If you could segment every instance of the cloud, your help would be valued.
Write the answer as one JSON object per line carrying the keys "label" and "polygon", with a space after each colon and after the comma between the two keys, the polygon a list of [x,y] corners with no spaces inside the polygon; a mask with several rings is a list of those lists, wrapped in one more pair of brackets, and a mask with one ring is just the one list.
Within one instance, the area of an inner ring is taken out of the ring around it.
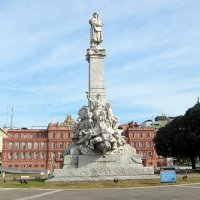
{"label": "cloud", "polygon": [[118,0],[110,2],[106,0],[98,1],[70,1],[58,0],[30,1],[21,0],[17,1],[0,1],[0,20],[1,28],[0,37],[1,41],[0,50],[0,66],[1,70],[0,83],[1,92],[0,97],[0,125],[5,123],[7,107],[14,107],[14,120],[16,126],[46,125],[51,121],[62,121],[67,114],[72,114],[76,119],[78,110],[83,105],[88,103],[84,92],[88,90],[88,64],[85,58],[86,50],[89,46],[89,26],[88,21],[94,11],[99,12],[104,25],[104,41],[101,46],[107,49],[107,55],[105,59],[105,81],[108,100],[113,104],[113,111],[122,123],[126,123],[133,120],[141,122],[163,112],[169,115],[174,115],[184,114],[185,110],[194,104],[199,93],[199,66],[200,30],[199,23],[200,17],[198,8],[200,4],[194,0],[144,1]]}

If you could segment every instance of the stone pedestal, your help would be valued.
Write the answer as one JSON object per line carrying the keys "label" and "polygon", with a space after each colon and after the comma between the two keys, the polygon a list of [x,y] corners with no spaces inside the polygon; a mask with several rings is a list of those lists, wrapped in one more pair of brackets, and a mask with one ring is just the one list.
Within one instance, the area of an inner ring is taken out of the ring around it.
{"label": "stone pedestal", "polygon": [[103,155],[66,155],[64,158],[64,165],[63,169],[56,169],[54,172],[55,179],[51,180],[52,182],[57,181],[63,181],[65,182],[82,180],[80,181],[89,180],[106,180],[110,179],[111,180],[115,178],[126,179],[134,179],[136,176],[153,175],[155,170],[151,167],[143,167],[141,161],[141,157],[139,154],[135,154],[135,149],[129,146],[130,145],[125,145],[125,148],[120,153],[112,152],[102,156]]}
{"label": "stone pedestal", "polygon": [[104,58],[106,55],[106,51],[105,49],[101,49],[89,48],[91,49],[87,49],[87,51],[86,58],[89,63],[89,91],[88,91],[90,99],[95,99],[97,94],[100,94],[103,102],[106,103],[106,96],[104,78]]}

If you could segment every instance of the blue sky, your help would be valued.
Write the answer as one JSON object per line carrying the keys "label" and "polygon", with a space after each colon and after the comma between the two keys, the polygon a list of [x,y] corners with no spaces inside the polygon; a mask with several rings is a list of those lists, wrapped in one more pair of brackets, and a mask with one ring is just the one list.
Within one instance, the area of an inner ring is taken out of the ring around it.
{"label": "blue sky", "polygon": [[184,114],[187,109],[195,104],[200,93],[200,0],[194,0],[108,0],[76,0],[72,1],[62,0],[0,0],[0,111],[0,126],[9,125],[11,112],[13,106],[13,125],[17,127],[46,126],[50,122],[62,122],[69,113],[76,119],[78,110],[87,103],[85,92],[88,88],[88,64],[85,58],[86,50],[89,46],[89,25],[88,21],[91,17],[93,12],[97,11],[104,24],[103,28],[104,40],[100,47],[108,49],[105,64],[105,81],[108,100],[113,106],[113,112],[122,124],[131,121],[135,121],[139,123],[163,113],[172,116]]}

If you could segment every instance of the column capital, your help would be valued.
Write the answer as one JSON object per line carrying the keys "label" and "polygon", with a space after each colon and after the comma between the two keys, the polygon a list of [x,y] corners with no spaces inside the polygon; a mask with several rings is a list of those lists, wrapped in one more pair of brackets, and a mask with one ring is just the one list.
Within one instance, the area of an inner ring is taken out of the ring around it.
{"label": "column capital", "polygon": [[100,49],[94,48],[90,48],[88,49],[87,50],[86,59],[89,63],[90,57],[105,57],[106,55],[106,49]]}

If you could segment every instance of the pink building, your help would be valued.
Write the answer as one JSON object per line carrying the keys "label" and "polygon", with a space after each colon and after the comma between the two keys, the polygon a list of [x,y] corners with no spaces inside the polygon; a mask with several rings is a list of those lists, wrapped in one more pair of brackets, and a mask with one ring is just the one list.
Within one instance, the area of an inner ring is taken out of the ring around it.
{"label": "pink building", "polygon": [[31,171],[36,170],[40,171],[41,170],[53,170],[53,168],[61,168],[63,161],[63,152],[68,146],[72,140],[72,132],[71,125],[61,124],[49,124],[47,129],[29,129],[25,128],[19,129],[10,129],[7,131],[8,137],[3,139],[2,162],[2,167],[5,168],[24,170],[29,170]]}
{"label": "pink building", "polygon": [[141,127],[134,122],[131,122],[125,125],[122,125],[123,130],[123,134],[126,138],[127,143],[136,148],[136,152],[140,154],[141,154],[142,160],[144,166],[151,166],[158,167],[162,165],[163,161],[163,159],[158,157],[157,153],[156,155],[155,147],[153,141],[154,135],[155,137],[156,131],[152,128],[145,128]]}

